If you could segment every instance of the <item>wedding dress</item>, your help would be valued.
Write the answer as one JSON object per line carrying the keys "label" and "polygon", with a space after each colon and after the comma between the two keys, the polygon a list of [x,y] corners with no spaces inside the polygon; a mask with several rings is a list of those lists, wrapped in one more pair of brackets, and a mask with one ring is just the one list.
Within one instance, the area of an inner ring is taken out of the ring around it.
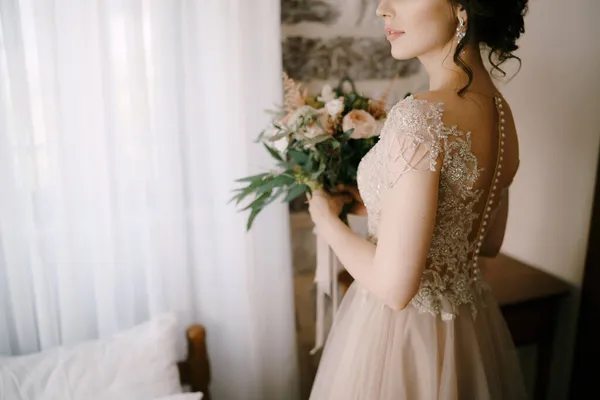
{"label": "wedding dress", "polygon": [[[410,96],[396,104],[390,111],[378,142],[360,163],[358,174],[359,189],[367,209],[369,240],[376,244],[380,212],[380,194],[384,187],[391,187],[405,174],[414,170],[408,161],[403,171],[392,171],[387,167],[400,157],[409,160],[417,147],[423,146],[427,149],[428,169],[441,168],[436,223],[427,261],[418,292],[404,310],[394,311],[355,281],[344,296],[325,345],[311,394],[310,400],[417,400],[452,399],[469,400],[504,399],[517,400],[527,398],[515,348],[496,301],[479,272],[477,259],[488,228],[508,187],[501,188],[504,157],[504,115],[502,98],[498,94],[495,98],[498,138],[491,143],[492,155],[484,164],[472,151],[472,135],[442,123],[443,104],[418,99]],[[436,165],[439,154],[442,161]]]}

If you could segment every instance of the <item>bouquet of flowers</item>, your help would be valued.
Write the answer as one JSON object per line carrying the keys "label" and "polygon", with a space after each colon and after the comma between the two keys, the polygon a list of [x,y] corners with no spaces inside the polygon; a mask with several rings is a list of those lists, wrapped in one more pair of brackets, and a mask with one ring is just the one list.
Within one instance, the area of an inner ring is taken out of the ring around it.
{"label": "bouquet of flowers", "polygon": [[[247,230],[251,229],[252,224],[257,215],[269,204],[279,198],[283,198],[283,202],[289,202],[306,193],[312,194],[313,190],[322,189],[330,193],[337,193],[340,187],[355,188],[357,169],[360,160],[376,143],[386,117],[385,103],[388,93],[378,100],[374,100],[357,93],[353,82],[348,78],[342,79],[336,89],[326,84],[318,96],[308,96],[307,91],[298,83],[284,74],[284,106],[273,112],[272,122],[259,135],[257,141],[261,143],[275,160],[278,169],[239,179],[235,181],[243,184],[231,200],[238,204],[249,196],[253,196],[252,201],[242,210],[251,210],[247,223]],[[350,84],[351,90],[344,91],[345,84]],[[350,204],[341,214],[347,213],[352,205]]]}

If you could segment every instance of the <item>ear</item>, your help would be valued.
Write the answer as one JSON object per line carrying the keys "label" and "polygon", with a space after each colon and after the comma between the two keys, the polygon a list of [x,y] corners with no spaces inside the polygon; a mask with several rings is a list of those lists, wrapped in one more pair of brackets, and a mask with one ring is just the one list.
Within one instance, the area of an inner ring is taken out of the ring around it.
{"label": "ear", "polygon": [[455,14],[457,19],[458,19],[462,18],[466,23],[468,20],[468,16],[465,7],[461,5],[457,5],[455,8]]}

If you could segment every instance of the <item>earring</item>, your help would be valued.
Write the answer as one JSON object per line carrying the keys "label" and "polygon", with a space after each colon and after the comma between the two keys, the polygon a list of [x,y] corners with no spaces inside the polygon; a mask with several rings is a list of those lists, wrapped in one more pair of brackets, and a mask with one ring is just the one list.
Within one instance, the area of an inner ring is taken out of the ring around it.
{"label": "earring", "polygon": [[459,45],[460,43],[466,35],[465,21],[461,16],[459,19],[459,25],[456,30],[456,35]]}

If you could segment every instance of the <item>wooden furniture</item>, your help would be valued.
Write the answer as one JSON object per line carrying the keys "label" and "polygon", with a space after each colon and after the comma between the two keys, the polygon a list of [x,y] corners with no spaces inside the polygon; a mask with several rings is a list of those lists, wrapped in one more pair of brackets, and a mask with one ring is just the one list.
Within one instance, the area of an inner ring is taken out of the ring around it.
{"label": "wooden furniture", "polygon": [[577,329],[572,367],[569,399],[585,399],[597,391],[598,381],[598,360],[600,360],[600,346],[598,342],[600,335],[600,326],[597,322],[600,318],[600,271],[599,267],[600,261],[600,158],[597,167],[594,201],[588,240],[588,245],[583,280],[580,295],[579,311],[577,317]]}
{"label": "wooden furniture", "polygon": [[547,392],[557,316],[561,298],[570,293],[570,286],[565,282],[551,275],[505,255],[500,255],[494,259],[484,259],[481,266],[484,277],[489,284],[500,306],[516,346],[521,346],[533,344],[537,345],[536,379],[534,389],[534,399],[539,400],[547,399]]}
{"label": "wooden furniture", "polygon": [[182,385],[189,385],[193,392],[201,391],[203,394],[203,400],[212,400],[209,391],[209,386],[211,379],[210,361],[208,355],[206,345],[206,332],[204,327],[200,325],[193,325],[188,328],[186,332],[188,348],[188,352],[187,359],[179,363],[178,366]]}
{"label": "wooden furniture", "polygon": [[[538,350],[536,379],[534,390],[534,398],[539,400],[546,399],[549,377],[549,369],[552,353],[555,326],[560,299],[571,291],[569,285],[561,280],[504,254],[492,259],[482,259],[481,264],[482,274],[490,286],[500,306],[516,346],[535,344]],[[344,294],[354,279],[346,271],[342,271],[338,278]]]}

